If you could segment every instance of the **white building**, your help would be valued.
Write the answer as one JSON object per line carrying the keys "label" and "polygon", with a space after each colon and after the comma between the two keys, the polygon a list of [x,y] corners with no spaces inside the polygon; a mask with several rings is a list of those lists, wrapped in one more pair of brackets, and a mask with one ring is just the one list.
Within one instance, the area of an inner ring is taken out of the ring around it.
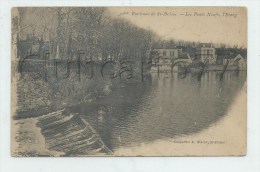
{"label": "white building", "polygon": [[178,58],[179,56],[180,51],[181,53],[181,49],[175,48],[157,48],[159,49],[155,49],[152,51],[157,52],[157,59],[155,58],[152,60],[156,63],[158,63],[158,56],[159,58],[159,64],[162,65],[171,65],[173,60]]}
{"label": "white building", "polygon": [[245,58],[243,57],[239,54],[234,58],[234,62],[237,67],[238,65],[239,70],[246,70],[247,68],[247,64]]}
{"label": "white building", "polygon": [[216,51],[212,44],[210,43],[200,43],[196,48],[196,58],[200,60],[200,61],[204,63],[204,62],[208,62],[208,64],[216,64]]}
{"label": "white building", "polygon": [[232,54],[228,56],[226,56],[223,60],[223,64],[224,66],[227,62],[228,60],[228,65],[231,66],[237,66],[239,70],[246,70],[247,66],[247,64],[245,58],[243,57],[239,54]]}

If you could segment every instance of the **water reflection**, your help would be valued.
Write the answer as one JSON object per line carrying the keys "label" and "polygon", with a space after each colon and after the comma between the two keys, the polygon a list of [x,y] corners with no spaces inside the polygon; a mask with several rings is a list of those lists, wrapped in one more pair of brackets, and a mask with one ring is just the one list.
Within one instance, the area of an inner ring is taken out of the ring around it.
{"label": "water reflection", "polygon": [[199,81],[196,74],[188,74],[185,79],[180,79],[177,73],[169,74],[160,74],[160,77],[156,74],[152,74],[150,78],[146,78],[146,82],[127,85],[126,87],[120,88],[113,92],[110,96],[98,99],[97,101],[83,107],[74,107],[74,110],[80,113],[83,117],[90,121],[93,126],[100,134],[104,142],[112,149],[131,145],[135,146],[142,143],[153,141],[157,139],[172,138],[176,136],[191,134],[202,130],[209,127],[211,124],[216,123],[219,119],[225,115],[229,107],[236,95],[242,87],[246,79],[246,72],[227,71],[224,75],[222,80],[219,79],[221,72],[208,72],[204,73]]}

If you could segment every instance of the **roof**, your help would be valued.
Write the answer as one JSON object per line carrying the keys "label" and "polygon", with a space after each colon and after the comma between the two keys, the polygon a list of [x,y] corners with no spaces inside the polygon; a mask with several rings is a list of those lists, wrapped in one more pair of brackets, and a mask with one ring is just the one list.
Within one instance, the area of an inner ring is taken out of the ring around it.
{"label": "roof", "polygon": [[190,57],[188,53],[179,53],[178,58],[179,59],[190,59]]}
{"label": "roof", "polygon": [[223,58],[228,59],[233,59],[239,55],[237,54],[232,54],[228,55],[224,55],[226,56]]}
{"label": "roof", "polygon": [[220,48],[216,48],[216,52],[217,56],[229,56],[230,55],[232,51],[226,49]]}
{"label": "roof", "polygon": [[155,47],[154,49],[156,50],[157,49],[180,49],[176,47]]}
{"label": "roof", "polygon": [[234,61],[239,61],[242,60],[240,59],[245,60],[245,58],[239,54],[234,58]]}
{"label": "roof", "polygon": [[200,43],[195,47],[198,48],[214,48],[212,44],[213,43]]}
{"label": "roof", "polygon": [[175,45],[165,44],[166,43],[163,43],[155,45],[154,44],[153,49],[178,49]]}

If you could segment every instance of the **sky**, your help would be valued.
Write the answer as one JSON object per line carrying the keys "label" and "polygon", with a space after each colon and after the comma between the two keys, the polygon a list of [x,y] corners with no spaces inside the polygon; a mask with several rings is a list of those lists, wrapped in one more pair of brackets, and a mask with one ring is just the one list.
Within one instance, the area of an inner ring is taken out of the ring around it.
{"label": "sky", "polygon": [[109,7],[109,11],[113,17],[126,19],[136,25],[143,28],[152,30],[156,33],[163,39],[172,39],[188,41],[203,42],[222,43],[233,46],[233,45],[237,45],[240,47],[247,47],[247,12],[246,8],[240,7]]}

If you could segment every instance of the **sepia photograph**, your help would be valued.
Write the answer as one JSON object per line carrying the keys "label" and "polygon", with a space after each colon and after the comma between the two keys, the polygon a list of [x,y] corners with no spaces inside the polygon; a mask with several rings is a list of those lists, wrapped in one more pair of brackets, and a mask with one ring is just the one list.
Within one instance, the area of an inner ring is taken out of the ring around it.
{"label": "sepia photograph", "polygon": [[73,157],[96,156],[245,156],[247,151],[247,7],[172,7],[125,7],[13,7],[11,13],[11,149],[11,155],[15,157]]}

